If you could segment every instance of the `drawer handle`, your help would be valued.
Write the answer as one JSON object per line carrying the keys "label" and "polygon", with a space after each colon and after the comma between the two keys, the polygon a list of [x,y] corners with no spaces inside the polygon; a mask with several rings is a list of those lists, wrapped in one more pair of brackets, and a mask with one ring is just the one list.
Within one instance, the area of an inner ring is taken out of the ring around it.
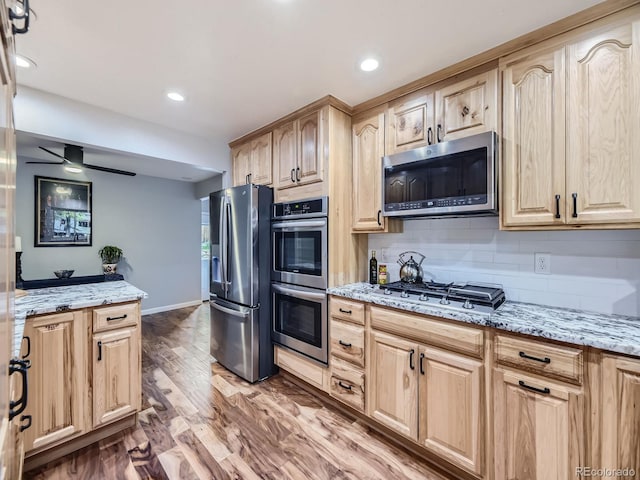
{"label": "drawer handle", "polygon": [[413,359],[415,352],[414,348],[413,350],[412,348],[409,353],[409,365],[411,370],[415,370],[414,360]]}
{"label": "drawer handle", "polygon": [[523,381],[521,380],[518,382],[520,387],[539,393],[544,394],[548,394],[550,393],[550,389],[546,387],[542,389],[528,385]]}
{"label": "drawer handle", "polygon": [[107,317],[107,319],[105,320],[110,321],[126,319],[127,318],[127,314],[124,314],[124,315],[116,317]]}
{"label": "drawer handle", "polygon": [[353,346],[351,345],[353,344],[344,342],[341,340],[339,340],[339,344],[343,346],[349,348]]}
{"label": "drawer handle", "polygon": [[551,364],[551,359],[548,357],[541,358],[533,356],[528,355],[524,352],[520,350],[519,355],[521,358],[535,361],[547,364]]}
{"label": "drawer handle", "polygon": [[352,390],[352,386],[350,385],[346,385],[340,381],[339,380],[338,385],[344,389],[351,391]]}
{"label": "drawer handle", "polygon": [[339,311],[342,313],[348,314],[350,315],[352,314],[352,310],[347,310],[340,308],[339,307]]}

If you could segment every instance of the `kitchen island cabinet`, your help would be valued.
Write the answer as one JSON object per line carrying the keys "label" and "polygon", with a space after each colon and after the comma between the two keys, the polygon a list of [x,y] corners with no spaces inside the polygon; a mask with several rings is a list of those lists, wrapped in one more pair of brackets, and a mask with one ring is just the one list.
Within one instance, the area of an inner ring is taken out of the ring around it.
{"label": "kitchen island cabinet", "polygon": [[24,324],[24,336],[28,340],[22,343],[21,357],[29,354],[28,387],[29,395],[25,415],[32,417],[31,426],[21,434],[24,440],[26,469],[31,469],[96,441],[134,424],[141,406],[140,301],[146,294],[124,281],[107,282],[30,290],[28,295],[16,301],[16,319]]}

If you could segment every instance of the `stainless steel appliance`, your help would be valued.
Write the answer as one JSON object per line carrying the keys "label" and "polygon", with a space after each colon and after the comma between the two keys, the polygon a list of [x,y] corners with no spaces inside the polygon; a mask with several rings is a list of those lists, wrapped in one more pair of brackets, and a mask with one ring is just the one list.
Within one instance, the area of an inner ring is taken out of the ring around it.
{"label": "stainless steel appliance", "polygon": [[327,256],[328,246],[327,242],[328,222],[327,214],[328,208],[328,197],[323,197],[296,202],[274,204],[272,218],[273,254],[272,281],[288,283],[323,289],[327,289],[327,282],[328,260]]}
{"label": "stainless steel appliance", "polygon": [[315,360],[326,364],[328,360],[328,318],[326,289],[327,285],[328,259],[328,197],[323,197],[295,202],[274,204],[272,215],[272,240],[273,244],[272,277],[272,298],[273,318],[271,335],[274,342],[308,356]]}
{"label": "stainless steel appliance", "polygon": [[211,261],[210,267],[211,353],[222,365],[251,383],[264,378],[274,373],[273,352],[270,335],[271,313],[270,276],[271,238],[270,231],[270,209],[273,198],[272,189],[263,186],[249,184],[222,190],[210,195]]}
{"label": "stainless steel appliance", "polygon": [[404,302],[412,302],[457,310],[482,313],[490,313],[498,309],[506,300],[504,292],[501,285],[484,283],[439,283],[432,281],[421,283],[410,283],[399,281],[384,285],[374,291],[375,294],[402,298]]}
{"label": "stainless steel appliance", "polygon": [[424,147],[383,157],[382,163],[383,215],[403,217],[412,216],[424,216],[496,214],[498,209],[497,180],[497,136],[494,131],[476,135]]}

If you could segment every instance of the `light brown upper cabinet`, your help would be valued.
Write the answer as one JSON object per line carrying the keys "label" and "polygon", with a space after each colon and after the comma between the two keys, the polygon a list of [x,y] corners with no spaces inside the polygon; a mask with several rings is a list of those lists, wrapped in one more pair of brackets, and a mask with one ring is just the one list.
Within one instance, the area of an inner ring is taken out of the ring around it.
{"label": "light brown upper cabinet", "polygon": [[387,111],[386,136],[386,144],[385,153],[388,155],[425,146],[435,142],[433,115],[434,94],[424,89],[401,98],[389,104]]}
{"label": "light brown upper cabinet", "polygon": [[565,180],[564,158],[565,154],[565,49],[561,47],[520,58],[506,65],[502,72],[503,78],[503,145],[505,158],[503,182],[504,200],[502,204],[504,225],[563,224],[566,218],[564,198]]}
{"label": "light brown upper cabinet", "polygon": [[354,232],[387,232],[390,224],[396,224],[392,220],[382,216],[382,188],[381,184],[382,160],[384,153],[384,124],[385,116],[384,112],[378,112],[356,121],[352,126],[353,158],[353,222],[352,227]]}
{"label": "light brown upper cabinet", "polygon": [[503,180],[502,227],[534,229],[542,227],[569,228],[573,226],[626,227],[640,227],[640,190],[634,187],[640,183],[640,33],[640,19],[626,18],[613,22],[600,23],[565,37],[564,41],[552,40],[500,61],[503,78]]}
{"label": "light brown upper cabinet", "polygon": [[269,132],[232,150],[233,174],[233,186],[243,185],[249,183],[268,185],[272,185],[272,133]]}
{"label": "light brown upper cabinet", "polygon": [[498,91],[497,70],[495,69],[441,88],[435,92],[435,141],[439,142],[452,140],[484,132],[497,130],[498,122]]}
{"label": "light brown upper cabinet", "polygon": [[640,19],[605,32],[598,32],[590,38],[568,46],[567,108],[568,112],[567,139],[567,200],[571,213],[567,216],[569,224],[583,224],[629,222],[640,222],[640,104]]}
{"label": "light brown upper cabinet", "polygon": [[324,133],[322,128],[323,110],[318,110],[280,127],[274,130],[274,160],[276,176],[275,188],[279,190],[323,181],[323,155],[322,134]]}

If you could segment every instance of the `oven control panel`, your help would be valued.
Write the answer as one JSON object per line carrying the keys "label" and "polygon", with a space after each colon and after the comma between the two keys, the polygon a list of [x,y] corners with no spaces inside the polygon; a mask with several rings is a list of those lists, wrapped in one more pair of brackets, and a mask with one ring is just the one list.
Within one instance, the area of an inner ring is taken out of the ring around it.
{"label": "oven control panel", "polygon": [[272,218],[308,217],[313,216],[327,216],[327,210],[328,198],[326,197],[317,198],[286,203],[279,203],[273,204]]}

